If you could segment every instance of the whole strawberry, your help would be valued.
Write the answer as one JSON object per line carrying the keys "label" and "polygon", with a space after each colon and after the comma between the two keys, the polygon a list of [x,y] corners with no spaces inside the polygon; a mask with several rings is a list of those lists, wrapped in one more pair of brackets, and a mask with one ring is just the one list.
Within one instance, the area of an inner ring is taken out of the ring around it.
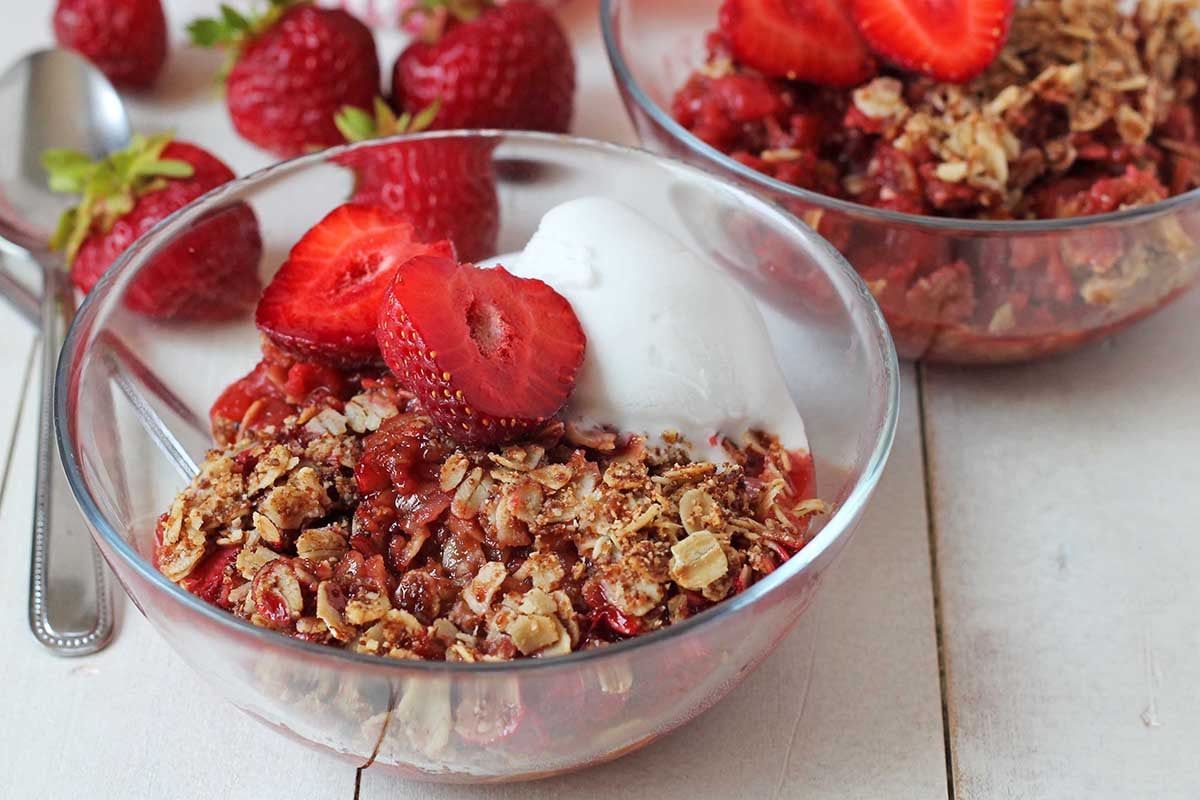
{"label": "whole strawberry", "polygon": [[226,76],[226,102],[235,130],[249,141],[280,156],[289,157],[341,143],[342,138],[333,121],[334,114],[345,105],[367,109],[379,91],[379,64],[371,32],[364,24],[342,10],[317,8],[307,0],[272,0],[263,14],[244,16],[226,5],[221,7],[221,17],[196,19],[188,28],[194,42],[203,46],[219,46],[229,51]]}
{"label": "whole strawberry", "polygon": [[567,132],[572,116],[576,71],[568,38],[551,11],[530,0],[514,0],[498,6],[487,0],[421,0],[419,9],[435,23],[423,39],[412,44],[401,53],[393,69],[393,92],[396,108],[413,114],[437,101],[442,105],[437,120],[438,128],[495,128]]}
{"label": "whole strawberry", "polygon": [[158,78],[166,58],[168,46],[166,21],[160,0],[58,0],[53,19],[55,36],[61,46],[78,52],[92,62],[117,86],[136,89],[148,88]]}
{"label": "whole strawberry", "polygon": [[[450,240],[462,258],[471,262],[495,255],[500,219],[495,172],[492,160],[493,144],[482,139],[452,138],[398,141],[363,147],[339,155],[333,160],[355,172],[355,188],[351,202],[383,207],[405,215],[424,241]],[[377,98],[374,119],[359,109],[347,108],[337,116],[337,125],[350,142],[423,130],[441,114],[437,103],[413,117],[406,113],[397,118],[387,104]]]}
{"label": "whole strawberry", "polygon": [[[225,164],[203,149],[163,134],[153,137],[135,136],[129,148],[93,163],[82,153],[66,150],[48,150],[42,158],[53,190],[82,194],[81,204],[64,213],[50,246],[64,252],[75,285],[87,293],[111,264],[157,223],[205,193],[233,179],[233,173]],[[260,289],[257,269],[263,248],[256,216],[247,205],[240,203],[221,208],[199,221],[163,249],[140,272],[124,295],[129,308],[155,318],[217,319],[232,316],[253,306]]]}

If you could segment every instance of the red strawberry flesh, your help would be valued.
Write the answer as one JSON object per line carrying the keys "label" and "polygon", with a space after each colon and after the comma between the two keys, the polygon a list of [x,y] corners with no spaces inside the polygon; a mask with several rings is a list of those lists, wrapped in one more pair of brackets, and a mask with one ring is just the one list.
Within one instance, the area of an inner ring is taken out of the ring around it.
{"label": "red strawberry flesh", "polygon": [[720,28],[727,38],[738,61],[769,76],[783,77],[836,87],[849,87],[864,82],[875,74],[876,65],[864,41],[856,30],[845,0],[725,0],[720,11]]}
{"label": "red strawberry flesh", "polygon": [[313,228],[292,248],[291,254],[262,295],[255,318],[260,329],[282,349],[294,355],[346,367],[362,366],[379,363],[379,352],[375,334],[380,305],[397,269],[414,256],[431,254],[453,259],[454,249],[448,241],[427,244],[418,239],[408,218],[380,208],[348,203],[335,209]]}
{"label": "red strawberry flesh", "polygon": [[1014,11],[1014,0],[853,0],[854,17],[869,45],[880,55],[903,68],[923,73],[942,81],[963,83],[979,75],[995,60],[1005,42]]}
{"label": "red strawberry flesh", "polygon": [[482,269],[469,264],[459,265],[452,259],[426,256],[414,259],[401,268],[383,306],[378,335],[385,361],[403,384],[417,395],[428,414],[455,439],[466,444],[498,444],[533,430],[565,405],[584,355],[586,339],[569,302],[542,281],[515,277],[501,267]]}

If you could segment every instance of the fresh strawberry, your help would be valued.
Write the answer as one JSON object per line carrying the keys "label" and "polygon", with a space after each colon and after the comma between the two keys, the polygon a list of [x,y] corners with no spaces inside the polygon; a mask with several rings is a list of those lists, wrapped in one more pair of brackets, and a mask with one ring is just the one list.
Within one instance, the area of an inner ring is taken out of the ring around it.
{"label": "fresh strawberry", "polygon": [[278,346],[293,355],[348,367],[376,364],[380,359],[375,330],[383,298],[398,268],[413,257],[427,254],[452,259],[455,253],[450,242],[423,243],[407,218],[380,207],[346,204],[333,210],[301,238],[262,295],[255,318],[259,328]]}
{"label": "fresh strawberry", "polygon": [[725,0],[720,10],[720,27],[738,61],[769,76],[782,77],[835,87],[851,87],[868,80],[876,73],[876,62],[855,27],[846,0]]}
{"label": "fresh strawberry", "polygon": [[[446,138],[426,140],[402,141],[361,148],[336,156],[333,160],[355,172],[355,189],[350,202],[381,206],[405,215],[413,223],[419,237],[425,241],[452,240],[460,257],[471,262],[495,255],[500,219],[495,172],[492,160],[493,143],[478,139]],[[384,101],[376,99],[375,120],[361,110],[348,107],[337,116],[337,125],[349,141],[356,141],[424,130],[439,111],[437,103],[414,117],[404,113],[398,119]]]}
{"label": "fresh strawberry", "polygon": [[515,277],[501,267],[483,269],[444,257],[426,256],[413,259],[400,269],[387,293],[379,320],[378,339],[385,360],[402,385],[417,396],[425,411],[455,440],[465,444],[497,444],[527,435],[562,408],[572,389],[585,352],[586,339],[570,303],[543,281]]}
{"label": "fresh strawberry", "polygon": [[495,128],[567,132],[572,115],[575,84],[575,69],[569,41],[552,12],[530,0],[514,0],[498,6],[490,0],[422,0],[420,8],[439,22],[401,53],[393,68],[393,92],[396,107],[414,114],[436,102],[442,103],[436,126],[442,128]]}
{"label": "fresh strawberry", "polygon": [[196,19],[188,28],[194,42],[203,46],[220,46],[230,53],[226,68],[226,102],[235,130],[249,141],[280,156],[289,157],[341,143],[342,138],[333,121],[334,114],[346,105],[367,109],[379,91],[379,63],[371,31],[358,20],[340,9],[323,9],[312,6],[309,0],[271,0],[268,10],[261,15],[246,17],[227,6],[221,6],[221,17]]}
{"label": "fresh strawberry", "polygon": [[1005,43],[1014,11],[1014,0],[852,0],[854,16],[862,34],[876,53],[903,68],[921,73],[942,81],[964,83],[983,72],[995,59]]}
{"label": "fresh strawberry", "polygon": [[[82,203],[64,214],[50,245],[64,251],[76,287],[87,293],[107,268],[154,225],[209,191],[235,178],[227,165],[203,149],[163,134],[153,137],[135,136],[131,146],[96,163],[80,152],[50,149],[42,157],[53,190],[81,194]],[[252,307],[260,288],[257,269],[263,248],[257,220],[249,206],[239,203],[219,209],[193,225],[153,258],[126,291],[125,302],[133,310],[157,318],[213,319],[229,317]]]}
{"label": "fresh strawberry", "polygon": [[160,0],[58,0],[53,19],[55,36],[61,46],[78,52],[91,61],[117,86],[138,89],[147,88],[157,80],[166,59],[168,47],[166,21]]}

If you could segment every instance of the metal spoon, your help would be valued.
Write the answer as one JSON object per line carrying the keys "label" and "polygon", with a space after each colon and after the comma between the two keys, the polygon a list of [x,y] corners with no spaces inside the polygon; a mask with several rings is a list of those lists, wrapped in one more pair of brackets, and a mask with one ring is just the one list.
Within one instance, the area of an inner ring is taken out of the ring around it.
{"label": "metal spoon", "polygon": [[[42,369],[29,616],[31,628],[38,640],[57,655],[72,656],[93,653],[107,645],[113,629],[112,602],[101,560],[66,481],[54,438],[52,410],[54,369],[74,310],[74,295],[61,257],[47,248],[48,236],[70,199],[50,192],[40,158],[47,148],[72,148],[98,158],[127,145],[132,133],[119,96],[104,76],[81,57],[64,50],[41,50],[23,58],[0,77],[0,209],[0,248],[17,255],[25,254],[42,266],[43,288],[41,299]],[[0,287],[16,304],[28,307],[29,298],[10,277]]]}

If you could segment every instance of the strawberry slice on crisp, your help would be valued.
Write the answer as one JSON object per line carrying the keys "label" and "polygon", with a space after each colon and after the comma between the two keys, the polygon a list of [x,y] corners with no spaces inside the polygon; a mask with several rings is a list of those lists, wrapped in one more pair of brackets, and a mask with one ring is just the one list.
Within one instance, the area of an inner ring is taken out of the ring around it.
{"label": "strawberry slice on crisp", "polygon": [[853,0],[853,12],[861,33],[875,52],[899,66],[947,82],[964,83],[979,75],[995,60],[1006,40],[1014,11],[1014,0]]}
{"label": "strawberry slice on crisp", "polygon": [[855,26],[846,0],[725,0],[720,10],[720,28],[729,41],[736,59],[741,63],[771,77],[782,77],[835,87],[855,86],[873,77],[876,71],[875,61]]}
{"label": "strawberry slice on crisp", "polygon": [[333,210],[296,243],[288,258],[264,292],[257,308],[256,325],[281,349],[300,358],[316,360],[344,367],[368,366],[380,362],[375,332],[381,302],[398,268],[413,257],[427,254],[454,259],[454,248],[448,241],[426,244],[418,238],[411,222],[404,216],[377,207],[348,203]]}
{"label": "strawberry slice on crisp", "polygon": [[586,337],[569,302],[541,280],[517,278],[501,267],[484,269],[440,256],[424,256],[412,259],[400,269],[386,296],[379,320],[378,339],[385,361],[403,385],[416,394],[426,413],[455,440],[468,445],[500,444],[530,433],[563,407],[572,389],[585,352]]}

